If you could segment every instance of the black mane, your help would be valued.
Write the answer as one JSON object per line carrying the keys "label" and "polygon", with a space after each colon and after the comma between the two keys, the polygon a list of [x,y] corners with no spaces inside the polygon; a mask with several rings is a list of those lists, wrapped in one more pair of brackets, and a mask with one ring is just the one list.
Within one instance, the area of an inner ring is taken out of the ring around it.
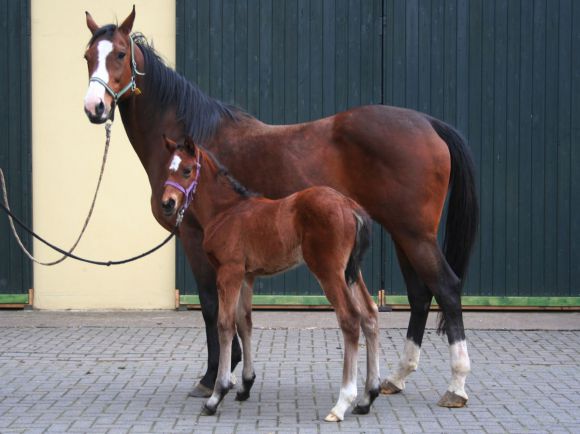
{"label": "black mane", "polygon": [[256,197],[261,197],[261,195],[248,189],[236,179],[232,175],[225,166],[222,165],[212,152],[208,151],[207,149],[203,148],[203,150],[214,163],[218,167],[217,176],[221,176],[225,177],[234,191],[241,196],[245,198]]}
{"label": "black mane", "polygon": [[185,126],[185,134],[193,138],[194,142],[198,144],[203,144],[213,136],[223,117],[235,120],[243,113],[240,109],[224,103],[207,95],[195,84],[189,81],[174,70],[166,66],[164,62],[153,48],[140,33],[132,36],[136,44],[141,49],[145,61],[144,71],[146,75],[146,90],[148,97],[155,99],[160,111],[164,110],[171,106],[175,107],[178,120],[183,122]]}

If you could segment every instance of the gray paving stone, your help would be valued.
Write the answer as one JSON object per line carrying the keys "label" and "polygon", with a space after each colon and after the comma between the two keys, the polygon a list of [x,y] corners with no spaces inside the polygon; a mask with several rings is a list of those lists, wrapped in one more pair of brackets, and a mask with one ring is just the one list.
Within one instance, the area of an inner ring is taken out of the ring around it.
{"label": "gray paving stone", "polygon": [[[337,399],[341,380],[342,340],[337,329],[259,329],[254,331],[253,340],[257,378],[249,400],[243,403],[234,402],[234,392],[228,394],[215,417],[199,417],[202,400],[187,397],[187,393],[204,370],[206,355],[203,329],[194,327],[62,327],[53,328],[5,327],[0,329],[0,432],[107,432],[111,433],[144,432],[282,432],[286,433],[383,432],[578,432],[580,418],[580,331],[517,331],[477,330],[467,331],[473,370],[466,386],[471,398],[466,408],[454,410],[438,408],[435,403],[446,388],[450,374],[446,341],[433,333],[426,333],[419,370],[409,378],[404,393],[390,397],[380,396],[367,417],[348,414],[341,424],[328,424],[322,420]],[[381,374],[384,379],[397,362],[404,338],[405,330],[391,329],[381,331]],[[363,391],[365,372],[365,347],[359,353],[359,397]],[[239,366],[235,375],[241,376]]]}

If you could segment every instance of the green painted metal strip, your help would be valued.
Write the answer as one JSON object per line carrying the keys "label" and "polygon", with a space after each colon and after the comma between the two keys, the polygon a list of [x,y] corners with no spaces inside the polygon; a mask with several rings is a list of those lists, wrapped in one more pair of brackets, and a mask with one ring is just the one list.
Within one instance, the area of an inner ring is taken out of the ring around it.
{"label": "green painted metal strip", "polygon": [[5,304],[27,304],[28,302],[28,294],[0,294],[0,305]]}
{"label": "green painted metal strip", "polygon": [[[478,306],[519,307],[523,306],[530,307],[576,307],[580,306],[580,297],[488,297],[466,296],[461,299],[464,306]],[[257,295],[253,297],[253,305],[302,305],[306,306],[327,305],[329,304],[325,296],[276,295]],[[391,296],[387,295],[387,304],[408,304],[407,296]],[[181,295],[180,300],[181,304],[199,304],[199,297],[195,295]]]}

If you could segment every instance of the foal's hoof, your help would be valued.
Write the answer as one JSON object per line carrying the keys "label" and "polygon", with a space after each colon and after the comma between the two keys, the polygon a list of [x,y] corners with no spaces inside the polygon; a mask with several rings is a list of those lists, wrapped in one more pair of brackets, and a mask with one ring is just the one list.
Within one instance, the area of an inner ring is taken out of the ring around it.
{"label": "foal's hoof", "polygon": [[215,415],[217,408],[218,407],[216,407],[212,409],[205,404],[202,406],[201,415],[204,416],[210,416]]}
{"label": "foal's hoof", "polygon": [[250,394],[249,389],[248,391],[244,390],[245,391],[238,391],[236,394],[235,400],[238,401],[245,401],[249,398]]}
{"label": "foal's hoof", "polygon": [[369,413],[371,405],[369,404],[367,405],[357,405],[353,408],[352,413],[353,414],[361,415],[365,415]]}
{"label": "foal's hoof", "polygon": [[451,408],[461,408],[465,406],[467,402],[467,399],[463,397],[458,395],[455,393],[450,391],[446,391],[445,393],[438,402],[437,405],[442,407]]}
{"label": "foal's hoof", "polygon": [[400,393],[403,390],[398,387],[386,379],[381,385],[380,392],[381,394],[386,395],[391,395]]}
{"label": "foal's hoof", "polygon": [[325,418],[324,420],[327,422],[340,422],[344,419],[341,418],[331,411]]}
{"label": "foal's hoof", "polygon": [[200,383],[198,383],[188,394],[188,396],[192,397],[201,398],[207,398],[211,396],[214,390],[207,387]]}

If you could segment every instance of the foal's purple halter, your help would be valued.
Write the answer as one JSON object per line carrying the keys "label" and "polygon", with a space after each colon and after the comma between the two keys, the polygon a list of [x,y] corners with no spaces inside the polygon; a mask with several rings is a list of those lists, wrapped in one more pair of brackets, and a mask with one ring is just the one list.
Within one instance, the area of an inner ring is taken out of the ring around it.
{"label": "foal's purple halter", "polygon": [[187,209],[190,205],[192,201],[198,185],[198,182],[201,166],[199,162],[200,153],[198,149],[197,151],[196,162],[194,163],[196,167],[196,172],[195,177],[192,184],[185,188],[178,183],[168,180],[164,184],[164,186],[171,186],[179,191],[184,194],[185,201],[178,213],[176,224],[176,226],[179,226]]}

